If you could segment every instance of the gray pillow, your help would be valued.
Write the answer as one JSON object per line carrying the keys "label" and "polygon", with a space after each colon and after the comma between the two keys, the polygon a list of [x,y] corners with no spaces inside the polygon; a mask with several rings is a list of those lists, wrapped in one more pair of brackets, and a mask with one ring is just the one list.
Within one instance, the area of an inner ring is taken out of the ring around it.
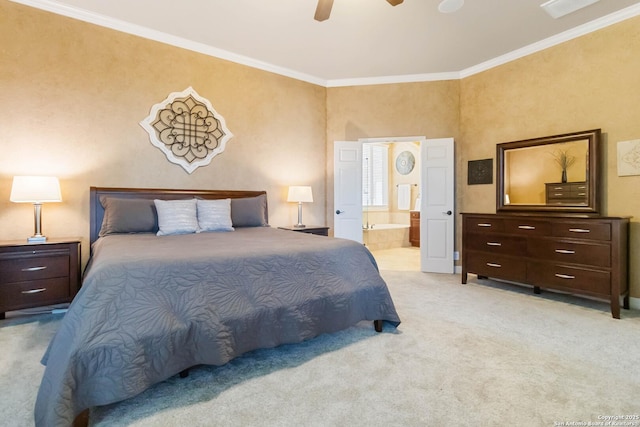
{"label": "gray pillow", "polygon": [[111,234],[157,232],[158,228],[156,211],[153,200],[141,199],[132,199],[101,196],[100,201],[105,211],[99,235],[100,237]]}
{"label": "gray pillow", "polygon": [[235,198],[231,199],[231,216],[233,227],[251,227],[268,226],[266,214],[267,199],[265,194],[263,194],[258,196],[245,198]]}

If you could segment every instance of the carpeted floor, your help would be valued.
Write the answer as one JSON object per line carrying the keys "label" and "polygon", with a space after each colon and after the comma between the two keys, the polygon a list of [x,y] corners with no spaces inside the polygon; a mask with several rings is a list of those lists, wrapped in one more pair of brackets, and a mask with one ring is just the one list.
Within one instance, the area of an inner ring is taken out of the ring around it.
{"label": "carpeted floor", "polygon": [[[200,367],[192,370],[188,378],[174,377],[127,401],[92,410],[92,426],[439,426],[552,426],[604,421],[603,417],[640,414],[640,312],[623,310],[622,320],[611,319],[608,304],[554,293],[535,295],[527,288],[470,278],[469,285],[460,285],[460,276],[382,270],[403,322],[397,330],[385,325],[384,333],[376,334],[369,322],[297,345],[252,352],[221,367]],[[41,315],[0,321],[0,386],[4,393],[0,405],[0,425],[32,426],[32,410],[43,369],[38,362],[61,317]]]}

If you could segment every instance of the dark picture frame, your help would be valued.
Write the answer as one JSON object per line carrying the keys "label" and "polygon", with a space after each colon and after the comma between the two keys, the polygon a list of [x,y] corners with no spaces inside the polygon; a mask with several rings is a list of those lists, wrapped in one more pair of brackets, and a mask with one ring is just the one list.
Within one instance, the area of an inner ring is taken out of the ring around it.
{"label": "dark picture frame", "polygon": [[468,185],[487,184],[493,184],[493,158],[488,158],[490,159],[474,160],[468,161]]}

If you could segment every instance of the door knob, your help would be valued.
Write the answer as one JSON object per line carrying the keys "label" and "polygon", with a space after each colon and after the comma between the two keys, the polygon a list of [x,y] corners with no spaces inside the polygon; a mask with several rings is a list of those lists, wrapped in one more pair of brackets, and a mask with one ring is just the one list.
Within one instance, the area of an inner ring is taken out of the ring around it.
{"label": "door knob", "polygon": [[448,215],[450,215],[448,216],[452,215],[452,211],[450,210],[447,211],[442,213]]}
{"label": "door knob", "polygon": [[345,211],[340,210],[336,210],[336,214],[338,214],[338,215],[344,212]]}

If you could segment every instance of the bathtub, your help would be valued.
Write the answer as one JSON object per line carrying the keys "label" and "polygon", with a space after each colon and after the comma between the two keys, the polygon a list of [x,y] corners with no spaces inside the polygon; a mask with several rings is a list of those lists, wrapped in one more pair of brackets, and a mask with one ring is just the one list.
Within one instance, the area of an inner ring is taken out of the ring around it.
{"label": "bathtub", "polygon": [[369,250],[376,250],[387,249],[411,246],[409,240],[409,224],[375,224],[370,224],[368,229],[363,229],[363,242]]}

